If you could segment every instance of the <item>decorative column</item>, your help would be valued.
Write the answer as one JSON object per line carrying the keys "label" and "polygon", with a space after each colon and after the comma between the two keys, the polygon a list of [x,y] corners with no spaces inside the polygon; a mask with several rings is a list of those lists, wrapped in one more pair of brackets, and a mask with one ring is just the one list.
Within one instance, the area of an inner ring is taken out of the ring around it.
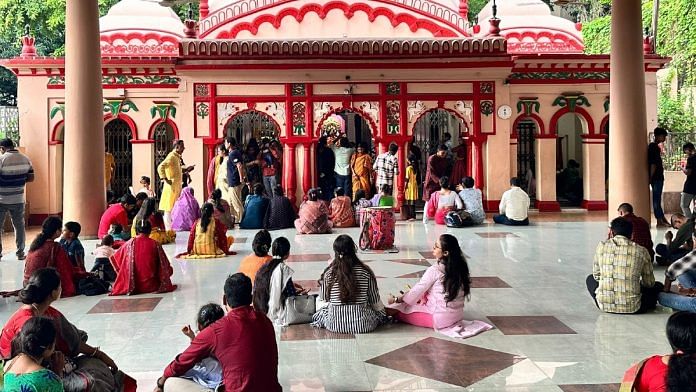
{"label": "decorative column", "polygon": [[310,147],[310,143],[302,143],[303,153],[303,168],[302,185],[303,193],[306,195],[309,190],[312,186],[312,179],[311,172],[312,174],[311,162]]}
{"label": "decorative column", "polygon": [[509,144],[510,146],[509,154],[510,164],[510,178],[518,176],[518,136],[515,132],[515,134],[511,135]]}
{"label": "decorative column", "polygon": [[397,203],[396,208],[400,208],[403,206],[405,198],[404,190],[405,188],[405,177],[406,165],[408,146],[408,142],[403,142],[399,147],[397,154],[398,171],[399,173],[394,183],[395,183],[396,187],[393,191],[396,197]]}
{"label": "decorative column", "polygon": [[582,140],[583,146],[582,151],[583,194],[584,198],[581,207],[591,211],[607,210],[605,175],[605,150],[606,134],[594,134],[592,135],[582,135]]}
{"label": "decorative column", "polygon": [[609,208],[616,208],[620,203],[627,202],[633,205],[635,214],[646,219],[650,219],[650,195],[647,165],[635,163],[645,161],[647,154],[647,130],[644,64],[642,33],[641,3],[636,1],[612,0],[610,70],[611,68],[610,91],[611,101],[619,104],[610,105],[609,166]]}
{"label": "decorative column", "polygon": [[97,187],[97,192],[85,192],[86,189],[93,189],[95,182],[100,183],[104,176],[104,137],[102,79],[99,38],[99,13],[97,0],[66,0],[66,70],[65,75],[66,85],[64,162],[65,168],[69,168],[71,175],[64,179],[64,200],[63,219],[81,222],[83,238],[97,235],[100,218],[106,206],[105,191],[98,192],[103,187]]}
{"label": "decorative column", "polygon": [[557,158],[556,154],[557,146],[557,136],[553,134],[536,135],[535,149],[536,159],[536,181],[537,187],[536,191],[537,207],[541,212],[555,212],[560,211],[560,205],[557,200],[556,189],[556,166]]}
{"label": "decorative column", "polygon": [[483,146],[484,140],[484,136],[475,136],[472,142],[474,148],[470,151],[473,153],[472,160],[473,168],[470,170],[474,173],[475,187],[484,191],[483,187],[485,186],[484,176]]}
{"label": "decorative column", "polygon": [[287,196],[292,203],[296,204],[297,179],[296,172],[296,152],[295,143],[289,143],[284,146],[283,171],[282,185]]}

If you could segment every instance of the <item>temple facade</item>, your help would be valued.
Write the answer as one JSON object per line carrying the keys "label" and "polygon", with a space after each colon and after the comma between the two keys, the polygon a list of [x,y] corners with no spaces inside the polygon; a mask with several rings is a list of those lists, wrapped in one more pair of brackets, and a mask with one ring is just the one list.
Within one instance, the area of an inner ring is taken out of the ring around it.
{"label": "temple facade", "polygon": [[[475,26],[469,23],[467,0],[365,0],[361,1],[297,0],[200,0],[200,14],[182,22],[171,9],[147,0],[121,0],[100,21],[104,127],[106,146],[83,145],[82,149],[107,148],[117,161],[113,189],[121,194],[147,174],[157,185],[156,166],[168,153],[175,138],[186,142],[185,163],[196,165],[191,184],[199,198],[204,194],[207,168],[215,147],[227,135],[245,143],[252,138],[278,139],[283,147],[282,185],[291,199],[298,202],[306,191],[317,184],[315,150],[327,119],[340,117],[343,132],[353,141],[367,143],[377,153],[385,151],[390,143],[398,143],[400,172],[404,173],[409,142],[427,153],[433,153],[445,132],[465,138],[468,149],[467,169],[483,192],[485,208],[495,210],[511,176],[521,176],[539,211],[557,211],[567,202],[558,195],[557,175],[571,159],[578,163],[582,186],[581,208],[606,210],[610,56],[583,54],[582,26],[554,15],[542,0],[512,0],[486,6],[479,14]],[[20,143],[34,164],[37,179],[27,187],[32,222],[63,212],[63,185],[80,174],[63,165],[65,99],[65,60],[35,56],[33,37],[26,36],[22,57],[1,61],[19,77]],[[657,84],[655,74],[668,60],[652,54],[649,36],[645,44],[646,134],[657,125]],[[94,178],[94,188],[84,192],[102,192],[103,178]],[[400,177],[397,183],[398,201],[403,200],[404,180]]]}

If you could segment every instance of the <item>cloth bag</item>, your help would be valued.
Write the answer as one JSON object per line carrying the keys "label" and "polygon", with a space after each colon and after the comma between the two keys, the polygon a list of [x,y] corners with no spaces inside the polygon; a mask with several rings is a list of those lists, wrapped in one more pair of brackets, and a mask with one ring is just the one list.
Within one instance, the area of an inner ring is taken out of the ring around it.
{"label": "cloth bag", "polygon": [[286,320],[286,324],[289,325],[310,323],[314,314],[316,311],[316,295],[305,294],[289,297],[285,300]]}

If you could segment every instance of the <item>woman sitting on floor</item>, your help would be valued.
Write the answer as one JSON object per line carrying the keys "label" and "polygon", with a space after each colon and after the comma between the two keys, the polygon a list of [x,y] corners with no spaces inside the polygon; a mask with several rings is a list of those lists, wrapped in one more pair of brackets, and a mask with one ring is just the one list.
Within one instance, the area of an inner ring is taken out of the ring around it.
{"label": "woman sitting on floor", "polygon": [[350,227],[355,226],[355,219],[350,197],[345,196],[344,188],[338,187],[335,192],[335,197],[331,200],[329,209],[330,213],[330,219],[333,223],[333,227]]}
{"label": "woman sitting on floor", "polygon": [[369,267],[359,260],[356,254],[357,248],[352,238],[347,235],[339,235],[334,242],[333,247],[335,254],[334,259],[321,275],[320,282],[320,299],[328,304],[316,312],[313,317],[312,326],[323,328],[339,333],[367,333],[374,330],[380,325],[388,321],[383,304],[380,298],[375,275]]}
{"label": "woman sitting on floor", "polygon": [[190,187],[183,188],[179,197],[174,204],[171,212],[172,224],[172,229],[175,231],[186,231],[190,229],[195,221],[200,218],[200,208],[198,203],[194,196],[194,190]]}
{"label": "woman sitting on floor", "polygon": [[41,231],[36,237],[30,246],[25,263],[23,284],[26,285],[31,275],[36,271],[42,268],[51,267],[55,268],[60,277],[62,288],[62,297],[70,297],[76,295],[77,282],[88,274],[79,267],[73,267],[68,255],[58,242],[54,241],[61,236],[62,222],[58,217],[50,217],[44,220]]}
{"label": "woman sitting on floor", "polygon": [[366,194],[364,190],[360,189],[355,194],[355,200],[353,206],[355,217],[355,221],[358,226],[362,227],[363,216],[363,210],[368,207],[371,207],[372,205],[371,201],[366,198]]}
{"label": "woman sitting on floor", "polygon": [[150,223],[152,230],[150,236],[150,238],[156,241],[159,245],[170,243],[175,240],[176,234],[173,230],[166,230],[162,214],[157,209],[157,203],[155,198],[148,198],[141,207],[133,221],[133,224],[131,228],[131,236],[132,238],[136,237],[136,226],[138,226],[140,222],[147,221]]}
{"label": "woman sitting on floor", "polygon": [[227,255],[235,255],[236,253],[229,250],[234,241],[234,237],[226,236],[226,226],[213,217],[214,208],[212,204],[208,203],[204,203],[201,212],[201,218],[194,223],[190,229],[189,239],[187,248],[187,252],[176,256],[178,257],[194,259],[213,258],[223,257]]}
{"label": "woman sitting on floor", "polygon": [[391,185],[383,184],[379,192],[374,195],[370,202],[373,207],[393,207],[395,204],[395,200],[393,196],[392,197],[393,189]]}
{"label": "woman sitting on floor", "polygon": [[162,293],[174,291],[177,286],[172,284],[171,279],[173,272],[171,265],[161,245],[155,240],[151,238],[151,226],[149,221],[141,220],[136,228],[138,235],[127,242],[112,256],[112,264],[117,275],[110,295],[129,295],[151,293]]}
{"label": "woman sitting on floor", "polygon": [[271,241],[272,241],[270,233],[266,230],[261,230],[255,234],[252,245],[253,254],[248,255],[241,261],[238,272],[243,273],[251,279],[253,285],[256,274],[262,266],[271,260],[271,256],[268,254],[271,248]]}
{"label": "woman sitting on floor", "polygon": [[444,225],[447,213],[451,211],[461,210],[463,208],[463,204],[458,194],[450,189],[449,179],[446,175],[439,179],[440,191],[432,193],[429,200],[426,204],[424,211],[423,222],[427,223],[429,217],[434,217],[437,224]]}
{"label": "woman sitting on floor", "polygon": [[211,196],[208,202],[214,205],[214,218],[218,220],[225,225],[227,229],[234,229],[235,220],[231,212],[230,206],[228,202],[222,198],[222,192],[219,188],[212,191]]}
{"label": "woman sitting on floor", "polygon": [[273,256],[271,261],[266,264],[260,269],[256,275],[256,280],[254,285],[253,304],[255,309],[266,314],[271,321],[276,325],[286,325],[286,312],[285,303],[287,298],[306,293],[307,291],[292,281],[292,276],[294,272],[284,261],[289,257],[290,251],[290,243],[286,237],[280,237],[273,241],[272,250]]}
{"label": "woman sitting on floor", "polygon": [[253,194],[247,196],[245,203],[243,217],[239,227],[242,229],[259,229],[263,228],[264,220],[269,204],[269,199],[263,196],[264,188],[261,183],[256,183],[253,188]]}
{"label": "woman sitting on floor", "polygon": [[696,384],[696,333],[696,313],[680,311],[672,314],[667,321],[666,334],[673,353],[669,355],[656,355],[648,358],[631,367],[625,374],[621,386],[621,391],[650,392],[663,392],[693,391]]}
{"label": "woman sitting on floor", "polygon": [[318,200],[319,196],[319,192],[318,189],[310,189],[307,194],[308,200],[302,203],[299,210],[298,219],[296,219],[294,225],[299,234],[321,234],[330,233],[333,223],[328,217],[330,215],[326,204]]}
{"label": "woman sitting on floor", "polygon": [[297,215],[294,207],[288,198],[284,194],[283,189],[280,185],[276,185],[273,190],[273,196],[270,200],[265,219],[264,226],[267,230],[274,230],[290,228],[294,227],[294,221]]}
{"label": "woman sitting on floor", "polygon": [[389,298],[390,307],[397,319],[408,324],[434,329],[451,337],[468,338],[493,327],[481,321],[464,321],[464,306],[470,294],[471,283],[468,265],[456,238],[449,234],[442,234],[435,243],[433,253],[438,262],[427,269],[419,282],[402,296]]}

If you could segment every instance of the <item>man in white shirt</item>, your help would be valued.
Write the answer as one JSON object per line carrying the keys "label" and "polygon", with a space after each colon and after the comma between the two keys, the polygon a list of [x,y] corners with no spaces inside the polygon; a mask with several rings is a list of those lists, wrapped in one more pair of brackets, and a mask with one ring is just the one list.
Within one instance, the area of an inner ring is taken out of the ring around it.
{"label": "man in white shirt", "polygon": [[525,191],[520,188],[520,180],[515,177],[510,180],[511,188],[503,194],[500,202],[499,209],[500,215],[494,215],[493,218],[494,222],[500,224],[516,226],[529,225],[528,215],[528,211],[530,203],[529,197]]}
{"label": "man in white shirt", "polygon": [[348,195],[352,200],[352,177],[350,169],[350,162],[354,149],[350,147],[350,143],[347,137],[342,137],[338,140],[337,145],[331,146],[335,156],[335,165],[334,169],[336,188],[343,188],[347,197]]}

